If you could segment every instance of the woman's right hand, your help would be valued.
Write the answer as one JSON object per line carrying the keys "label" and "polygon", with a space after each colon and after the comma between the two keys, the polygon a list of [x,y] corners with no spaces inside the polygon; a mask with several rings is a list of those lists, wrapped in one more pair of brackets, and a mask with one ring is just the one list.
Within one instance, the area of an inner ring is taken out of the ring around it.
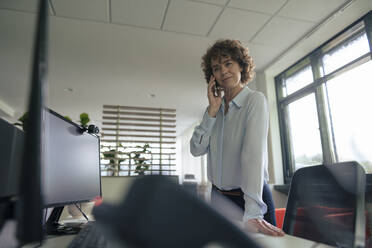
{"label": "woman's right hand", "polygon": [[216,81],[214,76],[212,75],[208,84],[208,98],[209,104],[208,109],[208,113],[210,117],[216,117],[217,114],[221,104],[222,104],[222,101],[221,90],[217,90],[217,96],[215,96],[215,87]]}

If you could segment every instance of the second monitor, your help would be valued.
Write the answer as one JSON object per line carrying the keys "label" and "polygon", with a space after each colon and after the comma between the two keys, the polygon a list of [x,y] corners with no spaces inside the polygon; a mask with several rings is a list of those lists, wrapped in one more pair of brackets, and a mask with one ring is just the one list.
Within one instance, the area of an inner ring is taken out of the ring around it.
{"label": "second monitor", "polygon": [[82,131],[79,125],[69,121],[63,117],[51,110],[47,110],[45,116],[45,162],[42,171],[42,184],[44,203],[45,207],[61,206],[79,202],[90,201],[97,197],[101,197],[100,164],[99,152],[100,146],[99,137]]}

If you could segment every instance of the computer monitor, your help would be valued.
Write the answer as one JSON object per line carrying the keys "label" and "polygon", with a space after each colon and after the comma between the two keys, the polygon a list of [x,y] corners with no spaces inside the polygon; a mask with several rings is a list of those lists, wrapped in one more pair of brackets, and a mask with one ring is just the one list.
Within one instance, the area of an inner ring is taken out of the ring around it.
{"label": "computer monitor", "polygon": [[79,202],[90,201],[97,197],[101,197],[100,162],[99,154],[100,144],[99,137],[93,134],[87,132],[83,132],[80,126],[66,119],[52,110],[45,111],[45,161],[41,169],[42,189],[45,207],[61,206]]}
{"label": "computer monitor", "polygon": [[16,197],[18,194],[19,172],[21,167],[23,148],[24,133],[19,129],[4,119],[0,118],[0,180],[1,184],[0,189],[0,244],[8,244],[1,236],[2,228],[7,221],[15,218],[15,211]]}
{"label": "computer monitor", "polygon": [[21,167],[22,159],[23,148],[24,138],[24,132],[13,125],[4,119],[0,118],[0,180],[1,184],[0,191],[0,203],[2,199],[9,198],[18,195],[19,172]]}
{"label": "computer monitor", "polygon": [[40,0],[39,7],[39,13],[37,17],[35,39],[33,53],[32,71],[30,88],[30,92],[28,108],[28,126],[25,138],[21,169],[20,168],[19,197],[17,203],[17,237],[21,245],[37,241],[41,243],[43,238],[42,221],[42,203],[40,171],[44,159],[43,148],[43,112],[45,104],[45,96],[48,64],[47,61],[47,51],[48,37],[47,33],[48,27],[48,4],[47,0]]}

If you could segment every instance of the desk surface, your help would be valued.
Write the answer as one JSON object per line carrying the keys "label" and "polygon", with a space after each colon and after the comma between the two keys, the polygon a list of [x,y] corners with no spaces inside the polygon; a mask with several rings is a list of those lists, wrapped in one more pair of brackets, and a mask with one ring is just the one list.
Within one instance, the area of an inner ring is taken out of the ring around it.
{"label": "desk surface", "polygon": [[260,244],[264,247],[275,247],[279,248],[290,247],[295,247],[308,248],[315,247],[320,248],[333,247],[327,245],[308,240],[293,236],[289,235],[285,235],[284,237],[278,237],[270,236],[262,234],[251,234],[251,236],[256,242]]}
{"label": "desk surface", "polygon": [[[309,240],[307,240],[289,235],[285,235],[284,237],[277,237],[269,236],[262,234],[252,234],[251,237],[264,247],[288,248],[294,247],[309,248],[314,247],[319,248],[323,248],[332,247],[326,245],[317,243]],[[66,236],[53,237],[49,237],[45,239],[43,244],[41,247],[47,248],[50,247],[59,248],[63,248],[67,247],[70,242],[72,241],[75,236],[73,235],[64,235]],[[36,244],[24,246],[24,248],[32,247]],[[209,245],[208,248],[213,248],[213,245]]]}

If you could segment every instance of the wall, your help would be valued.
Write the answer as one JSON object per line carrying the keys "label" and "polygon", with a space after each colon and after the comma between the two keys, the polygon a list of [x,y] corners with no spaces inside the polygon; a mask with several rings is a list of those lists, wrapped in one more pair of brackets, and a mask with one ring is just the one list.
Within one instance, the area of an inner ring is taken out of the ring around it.
{"label": "wall", "polygon": [[269,183],[278,184],[284,184],[283,175],[281,149],[280,137],[278,116],[276,99],[275,88],[275,84],[273,78],[268,78],[264,72],[258,72],[256,76],[256,84],[257,90],[263,92],[267,98],[270,118],[269,121],[268,147],[268,155],[269,173],[270,179]]}
{"label": "wall", "polygon": [[136,177],[101,177],[102,194],[103,198],[103,202],[108,203],[117,203],[121,201],[124,197],[133,182],[135,178]]}
{"label": "wall", "polygon": [[268,101],[269,114],[270,116],[269,123],[268,146],[268,161],[269,181],[269,185],[272,192],[275,205],[276,208],[285,208],[287,200],[287,195],[286,195],[275,190],[273,187],[276,184],[284,184],[283,175],[282,159],[281,152],[281,148],[278,117],[276,100],[275,91],[275,86],[273,78],[269,79],[264,72],[257,72],[256,77],[254,82],[250,83],[249,87],[253,89],[264,93]]}

